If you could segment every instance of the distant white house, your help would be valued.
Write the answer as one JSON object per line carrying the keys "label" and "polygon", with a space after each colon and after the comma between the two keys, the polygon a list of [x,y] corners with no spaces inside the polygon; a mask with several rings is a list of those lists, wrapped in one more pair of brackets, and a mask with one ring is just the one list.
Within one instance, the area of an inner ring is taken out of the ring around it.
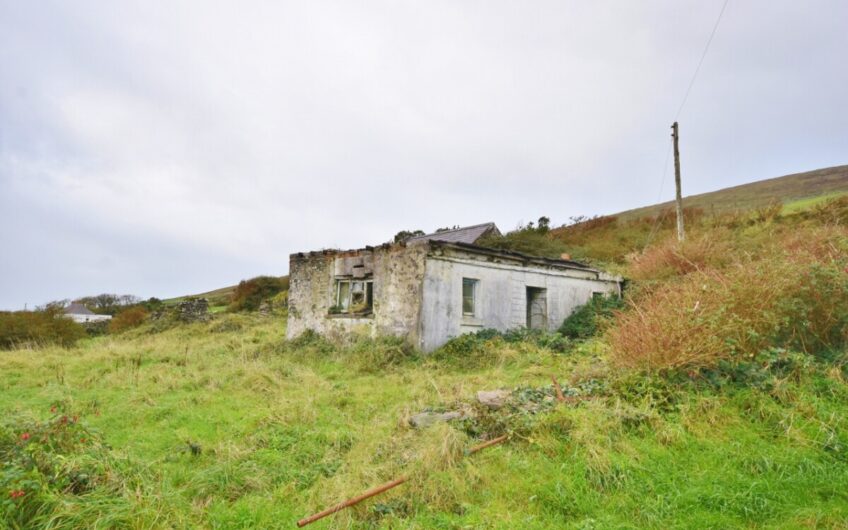
{"label": "distant white house", "polygon": [[63,314],[64,317],[69,318],[78,323],[88,323],[109,320],[113,317],[106,315],[96,314],[80,303],[74,302],[64,309]]}

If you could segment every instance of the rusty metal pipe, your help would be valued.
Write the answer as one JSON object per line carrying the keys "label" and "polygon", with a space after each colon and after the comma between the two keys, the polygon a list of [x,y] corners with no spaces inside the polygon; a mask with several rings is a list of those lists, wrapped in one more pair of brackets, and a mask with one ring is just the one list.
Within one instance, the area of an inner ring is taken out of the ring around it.
{"label": "rusty metal pipe", "polygon": [[504,442],[508,437],[508,435],[503,435],[488,441],[472,447],[468,450],[468,454],[472,454],[488,447]]}
{"label": "rusty metal pipe", "polygon": [[401,477],[369,490],[358,496],[350,499],[318,513],[300,520],[296,523],[298,527],[303,527],[327,516],[338,512],[346,508],[354,505],[364,500],[384,492],[397,486],[402,484],[409,479],[406,477]]}
{"label": "rusty metal pipe", "polygon": [[556,392],[557,400],[561,403],[565,401],[565,397],[559,384],[556,378],[552,374],[551,378],[554,388]]}

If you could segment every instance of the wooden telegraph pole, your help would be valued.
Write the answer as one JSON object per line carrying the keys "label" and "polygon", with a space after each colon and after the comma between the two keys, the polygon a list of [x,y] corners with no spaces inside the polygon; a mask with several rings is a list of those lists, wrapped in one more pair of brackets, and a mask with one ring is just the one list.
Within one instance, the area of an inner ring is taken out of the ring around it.
{"label": "wooden telegraph pole", "polygon": [[675,176],[676,194],[676,204],[677,230],[678,240],[682,242],[685,238],[684,227],[681,183],[680,160],[678,143],[679,137],[678,122],[675,121],[672,126],[673,147],[674,155]]}

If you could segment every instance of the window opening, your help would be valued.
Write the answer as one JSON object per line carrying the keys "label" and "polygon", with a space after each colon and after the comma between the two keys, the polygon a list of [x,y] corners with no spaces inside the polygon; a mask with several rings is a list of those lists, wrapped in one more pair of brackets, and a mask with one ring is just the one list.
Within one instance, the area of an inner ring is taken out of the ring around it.
{"label": "window opening", "polygon": [[335,304],[330,311],[332,313],[347,313],[356,314],[369,313],[373,307],[373,282],[369,280],[365,281],[345,279],[338,279],[336,282],[336,297]]}
{"label": "window opening", "polygon": [[476,297],[479,280],[467,278],[463,278],[462,305],[462,309],[463,315],[470,316],[474,316],[476,313]]}

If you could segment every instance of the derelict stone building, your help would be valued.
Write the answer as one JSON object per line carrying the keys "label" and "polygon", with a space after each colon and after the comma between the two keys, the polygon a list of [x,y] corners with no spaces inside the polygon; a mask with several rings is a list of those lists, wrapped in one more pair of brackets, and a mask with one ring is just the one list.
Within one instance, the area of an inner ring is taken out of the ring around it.
{"label": "derelict stone building", "polygon": [[322,334],[335,335],[354,332],[375,335],[385,334],[406,337],[410,342],[426,351],[432,351],[452,337],[486,328],[503,330],[524,327],[555,330],[572,311],[594,297],[620,292],[621,279],[571,260],[544,258],[482,247],[475,244],[482,236],[498,231],[493,223],[410,238],[404,243],[344,251],[332,250],[292,254],[290,258],[289,310],[287,336],[293,338],[310,329]]}

